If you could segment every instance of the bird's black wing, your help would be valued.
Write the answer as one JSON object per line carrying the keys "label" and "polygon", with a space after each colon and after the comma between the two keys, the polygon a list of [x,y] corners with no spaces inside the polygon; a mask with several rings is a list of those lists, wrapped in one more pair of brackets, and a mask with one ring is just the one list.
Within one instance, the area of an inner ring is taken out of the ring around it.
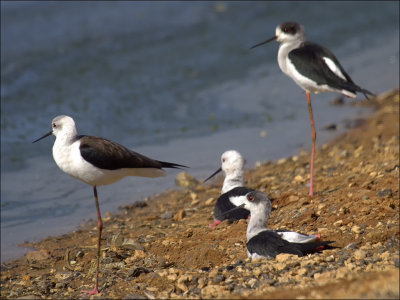
{"label": "bird's black wing", "polygon": [[300,256],[304,256],[305,254],[317,251],[324,249],[331,248],[329,245],[334,242],[330,241],[321,242],[299,243],[291,243],[283,239],[274,231],[267,230],[260,233],[249,240],[247,244],[247,248],[250,253],[256,253],[263,256],[275,258],[279,254],[283,253],[294,254]]}
{"label": "bird's black wing", "polygon": [[266,257],[275,258],[277,254],[283,253],[287,253],[296,255],[303,256],[302,252],[299,248],[283,239],[275,232],[268,230],[266,230],[261,232],[257,235],[250,239],[247,243],[247,248],[250,253],[255,253],[262,256]]}
{"label": "bird's black wing", "polygon": [[[290,60],[292,61],[299,73],[311,79],[321,85],[325,84],[339,90],[344,89],[354,93],[359,92],[366,94],[374,95],[374,94],[356,85],[330,50],[317,44],[309,42],[304,42],[300,47],[290,51],[288,55]],[[336,65],[345,78],[345,79],[335,74],[327,65],[323,58],[328,58],[336,64]]]}
{"label": "bird's black wing", "polygon": [[184,167],[184,166],[177,164],[159,161],[147,157],[139,153],[133,151],[119,144],[100,137],[88,136],[79,136],[80,144],[80,153],[85,160],[97,167],[103,169],[114,170],[124,168],[156,168],[160,169],[164,167],[167,168],[175,168]]}
{"label": "bird's black wing", "polygon": [[230,197],[237,196],[244,196],[248,193],[255,190],[250,188],[244,187],[237,187],[221,195],[217,200],[214,210],[214,218],[221,221],[227,219],[231,222],[241,219],[247,219],[250,214],[250,211],[244,208],[240,208],[227,214],[224,213],[236,207],[229,199]]}

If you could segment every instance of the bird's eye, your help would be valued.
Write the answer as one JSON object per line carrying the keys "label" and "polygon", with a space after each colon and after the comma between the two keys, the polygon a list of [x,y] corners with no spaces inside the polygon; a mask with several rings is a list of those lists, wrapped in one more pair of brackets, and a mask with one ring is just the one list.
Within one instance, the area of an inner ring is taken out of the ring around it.
{"label": "bird's eye", "polygon": [[253,196],[249,196],[248,198],[251,202],[252,200],[253,202],[254,198]]}
{"label": "bird's eye", "polygon": [[225,162],[226,159],[224,158],[223,157],[222,162]]}
{"label": "bird's eye", "polygon": [[52,125],[53,128],[56,128],[57,126],[54,122]]}

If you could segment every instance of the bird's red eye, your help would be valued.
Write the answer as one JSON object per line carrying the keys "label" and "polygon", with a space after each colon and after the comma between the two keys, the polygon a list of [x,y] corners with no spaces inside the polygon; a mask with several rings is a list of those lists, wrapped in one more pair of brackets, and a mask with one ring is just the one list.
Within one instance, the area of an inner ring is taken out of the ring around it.
{"label": "bird's red eye", "polygon": [[254,199],[254,197],[253,196],[249,196],[248,200],[249,199],[251,201],[255,200]]}

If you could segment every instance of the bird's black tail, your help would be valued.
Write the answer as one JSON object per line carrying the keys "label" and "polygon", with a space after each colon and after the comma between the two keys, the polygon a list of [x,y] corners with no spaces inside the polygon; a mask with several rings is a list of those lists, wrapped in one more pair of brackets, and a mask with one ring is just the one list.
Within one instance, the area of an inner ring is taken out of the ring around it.
{"label": "bird's black tail", "polygon": [[373,93],[365,89],[358,87],[359,88],[359,92],[361,92],[365,97],[365,98],[369,100],[370,98],[369,99],[368,95],[375,97],[377,96]]}
{"label": "bird's black tail", "polygon": [[173,163],[161,161],[158,161],[161,165],[162,168],[175,168],[179,169],[186,168],[190,168],[184,165]]}
{"label": "bird's black tail", "polygon": [[376,95],[373,93],[367,90],[360,87],[353,82],[347,81],[342,83],[344,84],[344,88],[350,91],[355,93],[357,92],[362,93],[365,97],[365,98],[369,100],[370,98],[369,99],[368,95],[375,97]]}
{"label": "bird's black tail", "polygon": [[328,245],[335,242],[331,241],[318,241],[320,242],[302,243],[295,243],[298,248],[300,249],[303,254],[306,254],[324,250],[329,249],[338,248],[336,247]]}

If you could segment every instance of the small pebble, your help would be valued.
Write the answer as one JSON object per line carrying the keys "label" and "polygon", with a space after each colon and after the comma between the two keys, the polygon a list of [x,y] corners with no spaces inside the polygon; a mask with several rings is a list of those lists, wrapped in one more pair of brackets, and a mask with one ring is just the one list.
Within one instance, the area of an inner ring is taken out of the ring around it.
{"label": "small pebble", "polygon": [[384,190],[380,190],[377,194],[377,196],[382,197],[391,197],[392,195],[392,189],[382,189]]}
{"label": "small pebble", "polygon": [[162,220],[163,219],[171,219],[173,217],[173,213],[171,211],[167,211],[160,216]]}
{"label": "small pebble", "polygon": [[367,253],[363,250],[356,250],[354,253],[354,257],[358,260],[366,259],[365,258]]}
{"label": "small pebble", "polygon": [[335,261],[335,257],[332,255],[329,256],[325,258],[325,262],[331,262]]}
{"label": "small pebble", "polygon": [[212,197],[208,199],[203,203],[207,206],[212,205],[214,203],[215,199],[216,198],[214,198]]}
{"label": "small pebble", "polygon": [[352,232],[358,234],[362,233],[363,231],[360,226],[354,225],[351,229]]}
{"label": "small pebble", "polygon": [[173,217],[174,220],[177,221],[181,221],[186,215],[186,214],[185,210],[182,209],[178,211]]}
{"label": "small pebble", "polygon": [[216,276],[213,281],[215,283],[219,283],[225,280],[225,277],[222,275],[220,274]]}

